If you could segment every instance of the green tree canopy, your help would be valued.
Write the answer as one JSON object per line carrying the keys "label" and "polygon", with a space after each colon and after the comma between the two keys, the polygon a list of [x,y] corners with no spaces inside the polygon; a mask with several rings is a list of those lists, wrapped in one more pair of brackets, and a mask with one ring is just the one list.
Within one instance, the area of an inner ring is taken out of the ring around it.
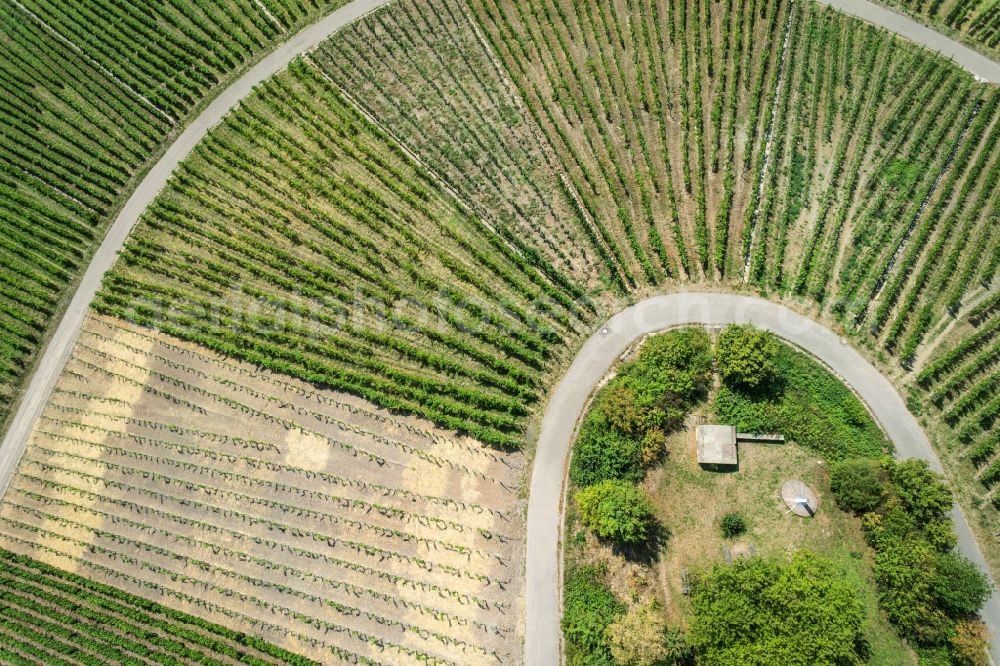
{"label": "green tree canopy", "polygon": [[576,485],[587,486],[609,479],[638,481],[643,477],[644,468],[654,463],[663,452],[666,432],[680,425],[696,401],[704,397],[711,379],[711,346],[709,336],[703,329],[685,328],[652,337],[644,343],[635,360],[622,365],[617,376],[602,390],[583,423],[574,450],[569,476]]}
{"label": "green tree canopy", "polygon": [[637,545],[647,541],[654,519],[653,510],[643,491],[633,483],[619,480],[607,480],[592,486],[588,486],[577,492],[576,500],[583,521],[599,538],[609,540],[622,545]]}
{"label": "green tree canopy", "polygon": [[850,665],[864,663],[859,651],[865,611],[856,591],[830,562],[806,551],[794,553],[790,562],[762,559],[739,561],[730,566],[718,565],[695,579],[691,599],[695,618],[688,635],[701,662],[722,666],[770,666],[777,663],[786,666]]}
{"label": "green tree canopy", "polygon": [[739,387],[754,388],[768,383],[774,375],[779,346],[777,341],[771,333],[756,328],[750,324],[740,325],[733,324],[726,327],[719,336],[716,353],[716,358],[719,372],[726,382]]}
{"label": "green tree canopy", "polygon": [[941,518],[952,508],[953,502],[952,493],[941,475],[931,470],[927,462],[920,459],[909,459],[897,464],[893,470],[892,477],[897,493],[909,512],[918,523],[924,524]]}
{"label": "green tree canopy", "polygon": [[881,503],[886,494],[881,465],[877,461],[869,459],[849,459],[834,464],[831,469],[831,487],[838,505],[844,510],[860,513],[872,511]]}
{"label": "green tree canopy", "polygon": [[674,429],[680,425],[693,404],[706,394],[711,381],[712,363],[711,343],[707,332],[699,328],[685,328],[652,337],[644,343],[635,360],[623,366],[615,382],[630,391],[635,401],[635,411],[645,415],[644,424],[646,428]]}
{"label": "green tree canopy", "polygon": [[641,441],[629,436],[610,426],[604,414],[599,409],[594,409],[587,415],[574,446],[570,469],[570,478],[576,485],[587,486],[611,479],[638,481],[643,477],[643,445]]}
{"label": "green tree canopy", "polygon": [[874,572],[876,581],[881,591],[880,604],[900,633],[905,637],[925,645],[938,644],[948,636],[951,630],[951,623],[945,613],[937,606],[933,588],[937,554],[934,548],[916,535],[906,538],[893,539],[884,544],[876,555]]}
{"label": "green tree canopy", "polygon": [[931,586],[933,595],[941,607],[955,616],[969,615],[978,611],[989,597],[991,593],[989,581],[976,565],[966,558],[954,552],[939,554]]}

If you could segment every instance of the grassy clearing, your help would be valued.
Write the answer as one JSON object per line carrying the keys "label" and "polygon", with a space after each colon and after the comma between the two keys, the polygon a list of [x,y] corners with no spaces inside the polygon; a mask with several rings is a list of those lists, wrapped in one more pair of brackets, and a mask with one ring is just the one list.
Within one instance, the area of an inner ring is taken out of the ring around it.
{"label": "grassy clearing", "polygon": [[[646,473],[641,485],[654,508],[660,535],[651,547],[638,552],[611,547],[598,539],[584,526],[574,501],[567,509],[565,559],[568,574],[593,566],[602,572],[598,577],[627,608],[642,608],[655,599],[672,625],[687,629],[692,620],[692,608],[683,588],[692,575],[726,561],[726,548],[735,556],[752,546],[757,556],[785,558],[799,548],[822,554],[855,590],[865,609],[863,634],[873,664],[916,664],[915,654],[893,628],[880,606],[872,570],[874,553],[867,544],[858,518],[837,508],[830,491],[828,462],[845,457],[879,457],[890,450],[889,444],[860,402],[835,376],[806,355],[780,343],[769,389],[758,389],[759,400],[722,384],[687,418],[687,426],[668,435],[666,458]],[[698,465],[693,424],[709,421],[736,424],[739,430],[783,433],[790,441],[785,445],[741,444],[739,469],[727,472],[706,471]],[[791,514],[779,496],[783,481],[801,479],[819,494],[820,510],[810,521]],[[738,511],[749,525],[745,535],[725,539],[720,528],[723,516]],[[596,396],[593,411],[601,409],[614,382]],[[583,648],[570,642],[570,653]]]}
{"label": "grassy clearing", "polygon": [[[651,593],[661,600],[671,620],[685,627],[690,619],[690,604],[682,589],[681,570],[692,572],[726,560],[722,548],[750,543],[761,557],[785,557],[794,550],[809,549],[831,560],[864,602],[866,613],[864,633],[871,649],[871,664],[916,664],[912,651],[897,635],[878,606],[878,596],[872,581],[872,556],[856,517],[837,509],[829,489],[829,476],[826,464],[813,453],[796,445],[747,445],[740,448],[740,470],[732,473],[705,472],[697,464],[693,433],[684,432],[671,437],[670,454],[661,469],[654,470],[645,484],[660,519],[671,531],[665,550],[654,567]],[[781,483],[791,478],[802,480],[816,491],[822,504],[816,518],[808,521],[788,512],[779,495]],[[747,518],[750,527],[745,535],[724,541],[719,530],[722,516],[736,510]]]}

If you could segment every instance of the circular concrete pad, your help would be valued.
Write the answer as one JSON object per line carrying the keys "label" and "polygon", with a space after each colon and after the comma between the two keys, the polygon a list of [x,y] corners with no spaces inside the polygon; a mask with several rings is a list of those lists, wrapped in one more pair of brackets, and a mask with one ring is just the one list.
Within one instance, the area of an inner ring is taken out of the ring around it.
{"label": "circular concrete pad", "polygon": [[815,493],[811,488],[801,481],[795,480],[789,480],[784,483],[781,490],[781,494],[782,498],[789,510],[797,515],[804,517],[813,517],[818,507],[818,499]]}

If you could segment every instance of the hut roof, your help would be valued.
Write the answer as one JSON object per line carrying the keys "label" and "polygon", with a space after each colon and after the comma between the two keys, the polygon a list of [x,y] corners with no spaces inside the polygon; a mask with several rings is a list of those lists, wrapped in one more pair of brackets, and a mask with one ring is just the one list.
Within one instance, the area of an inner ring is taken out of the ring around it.
{"label": "hut roof", "polygon": [[698,455],[698,463],[703,464],[726,465],[738,465],[738,460],[736,430],[734,426],[722,425],[701,425],[696,427],[696,432]]}

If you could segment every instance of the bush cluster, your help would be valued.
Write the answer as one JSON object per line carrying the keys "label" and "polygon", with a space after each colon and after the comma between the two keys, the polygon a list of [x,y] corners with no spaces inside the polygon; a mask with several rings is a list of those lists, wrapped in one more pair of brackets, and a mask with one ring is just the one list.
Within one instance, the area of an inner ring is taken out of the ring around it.
{"label": "bush cluster", "polygon": [[609,479],[640,481],[647,469],[662,455],[666,433],[679,427],[693,406],[706,395],[712,376],[712,357],[710,340],[704,329],[686,328],[654,337],[645,342],[635,359],[621,367],[617,376],[601,391],[583,423],[574,449],[569,478],[577,485],[587,486]]}
{"label": "bush cluster", "polygon": [[583,666],[615,666],[606,637],[607,627],[625,612],[625,608],[603,582],[604,569],[594,566],[583,566],[569,573],[565,579],[562,628],[567,644],[567,655],[569,664]]}
{"label": "bush cluster", "polygon": [[743,666],[747,664],[859,664],[865,609],[857,591],[830,562],[807,551],[797,551],[789,562],[759,558],[738,561],[732,565],[717,565],[694,579],[691,596],[694,619],[688,636],[697,651],[699,662],[722,666]]}
{"label": "bush cluster", "polygon": [[740,383],[724,382],[713,402],[713,410],[722,422],[731,423],[744,432],[780,432],[790,440],[819,454],[832,461],[848,458],[869,458],[878,457],[891,450],[891,445],[858,398],[835,376],[808,356],[785,345],[779,344],[771,378],[753,387]]}
{"label": "bush cluster", "polygon": [[[899,632],[919,648],[922,663],[945,659],[942,663],[979,664],[985,657],[988,643],[983,639],[976,614],[991,594],[988,580],[975,564],[953,550],[956,540],[949,515],[953,495],[942,477],[930,469],[925,461],[912,459],[897,463],[887,458],[877,470],[869,461],[845,461],[834,469],[834,477],[840,481],[834,491],[839,504],[859,511],[864,504],[871,507],[862,519],[866,539],[876,552],[874,574],[880,593],[880,604]],[[875,476],[878,492],[862,493],[860,486],[863,480]]]}
{"label": "bush cluster", "polygon": [[[635,359],[620,366],[618,375],[600,392],[582,424],[574,449],[569,473],[571,481],[580,488],[574,497],[583,522],[598,538],[626,548],[639,547],[648,542],[656,526],[653,508],[639,484],[646,472],[664,453],[666,433],[680,426],[693,406],[707,395],[712,375],[712,354],[710,336],[701,328],[685,328],[650,338],[643,345]],[[567,662],[572,666],[658,666],[683,662],[691,658],[692,650],[681,630],[669,627],[659,609],[646,606],[626,611],[603,582],[604,572],[594,567],[581,567],[569,573],[565,583],[563,629],[567,644]]]}
{"label": "bush cluster", "polygon": [[653,509],[643,491],[632,482],[610,479],[579,490],[575,497],[583,521],[599,538],[608,540],[621,545],[634,546],[644,543],[647,539],[654,520]]}

